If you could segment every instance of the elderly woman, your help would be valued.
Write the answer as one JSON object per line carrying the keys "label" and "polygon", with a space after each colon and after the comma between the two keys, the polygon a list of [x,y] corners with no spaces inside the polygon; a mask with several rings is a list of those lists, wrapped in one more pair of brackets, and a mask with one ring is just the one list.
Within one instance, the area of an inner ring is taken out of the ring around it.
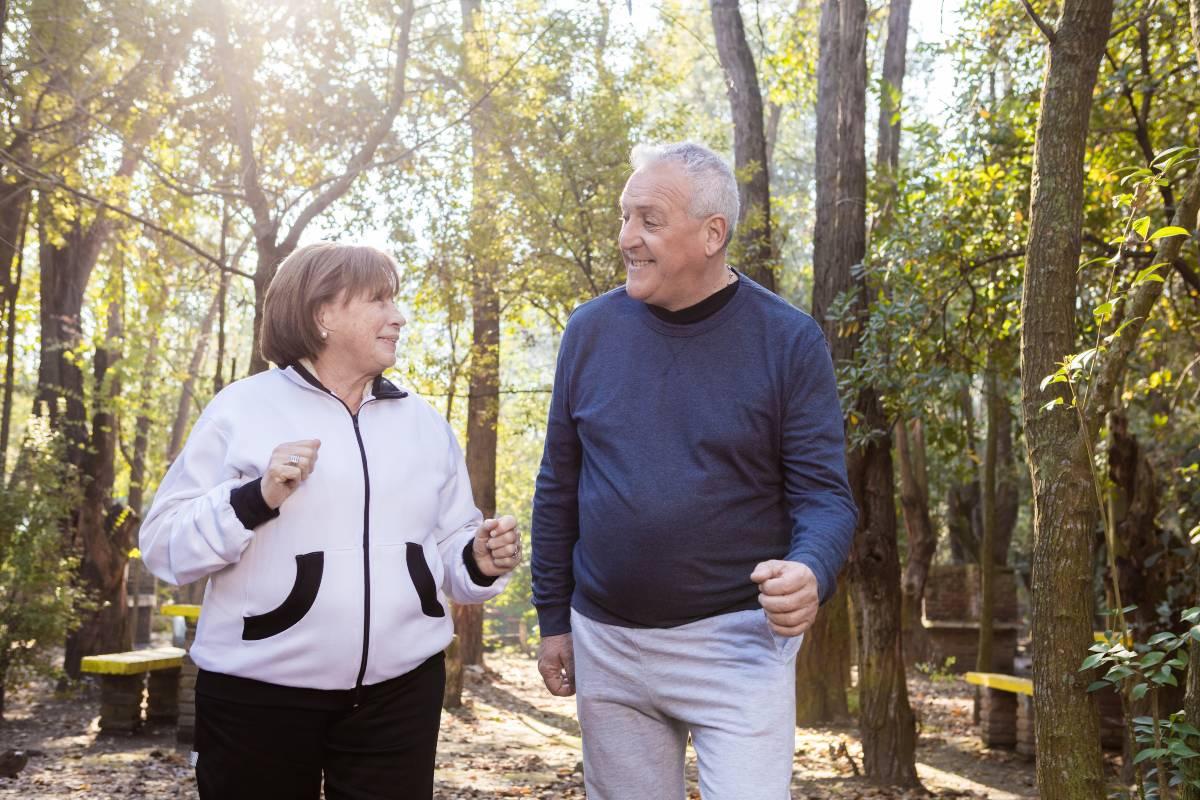
{"label": "elderly woman", "polygon": [[393,302],[399,288],[395,262],[373,248],[323,243],[300,248],[281,264],[266,296],[262,325],[262,354],[279,367],[232,384],[211,400],[164,479],[139,535],[143,556],[152,573],[176,585],[209,578],[192,657],[197,665],[195,762],[200,798],[313,798],[359,798],[430,798],[445,672],[443,653],[453,634],[445,599],[477,604],[499,594],[520,556],[514,518],[483,520],[474,503],[462,453],[449,425],[427,402],[382,377],[395,362],[398,337],[405,320]]}

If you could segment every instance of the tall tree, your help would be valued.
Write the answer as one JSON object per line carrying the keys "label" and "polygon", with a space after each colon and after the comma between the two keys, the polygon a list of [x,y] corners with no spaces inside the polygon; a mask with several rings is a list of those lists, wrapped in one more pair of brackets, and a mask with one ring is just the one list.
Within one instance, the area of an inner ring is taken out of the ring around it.
{"label": "tall tree", "polygon": [[754,58],[746,37],[738,0],[711,0],[710,6],[718,53],[723,70],[733,119],[735,168],[739,181],[740,210],[735,254],[743,271],[752,279],[771,290],[776,287],[773,269],[774,257],[772,242],[769,171],[762,99]]}
{"label": "tall tree", "polygon": [[[503,252],[497,214],[497,188],[491,176],[498,165],[498,151],[493,140],[495,128],[491,123],[493,97],[485,94],[469,118],[471,149],[471,202],[468,226],[467,257],[469,261],[472,327],[465,458],[476,505],[487,519],[496,514],[496,471],[500,402],[500,284],[503,267],[499,262]],[[462,72],[470,95],[480,95],[488,79],[489,47],[481,0],[461,0],[463,35]],[[481,664],[483,660],[482,643],[483,606],[455,604],[453,611],[456,632],[459,638],[458,656],[462,664]]]}
{"label": "tall tree", "polygon": [[[1048,57],[1036,130],[1025,278],[1022,301],[1021,356],[1022,402],[1034,497],[1033,604],[1034,696],[1038,755],[1037,771],[1040,794],[1047,800],[1102,797],[1104,790],[1097,709],[1085,690],[1089,678],[1077,668],[1091,641],[1093,628],[1092,575],[1094,533],[1097,516],[1091,466],[1075,411],[1062,405],[1042,411],[1046,396],[1037,388],[1076,347],[1076,281],[1081,249],[1084,161],[1093,91],[1111,20],[1113,0],[1065,0],[1055,29],[1036,19],[1048,36]],[[1053,384],[1050,391],[1058,393],[1062,385]]]}
{"label": "tall tree", "polygon": [[[250,371],[255,374],[268,368],[259,347],[263,300],[277,267],[296,247],[311,223],[348,192],[361,175],[374,167],[375,155],[388,137],[408,95],[407,80],[411,31],[415,11],[413,0],[403,0],[393,24],[394,62],[385,81],[386,97],[382,105],[360,109],[332,108],[321,100],[316,102],[322,112],[336,115],[340,121],[320,127],[330,128],[330,139],[310,143],[319,151],[305,156],[320,161],[320,156],[346,151],[349,142],[335,137],[355,134],[342,128],[350,120],[372,120],[341,170],[331,175],[318,175],[297,185],[273,175],[265,177],[262,162],[264,156],[283,161],[296,157],[293,149],[280,146],[277,152],[263,146],[262,141],[281,142],[276,133],[263,132],[266,100],[262,86],[255,79],[266,48],[257,43],[245,48],[235,47],[235,36],[247,36],[247,30],[235,30],[229,20],[223,0],[207,0],[206,11],[214,41],[214,58],[219,75],[219,85],[228,102],[228,132],[238,152],[238,170],[242,191],[240,199],[248,207],[257,259],[254,274],[255,310]],[[282,139],[293,147],[302,145],[303,136]],[[358,85],[344,93],[347,98],[362,96]],[[293,114],[295,109],[284,108],[280,113]],[[283,170],[286,164],[273,164]]]}
{"label": "tall tree", "polygon": [[[863,742],[865,772],[874,781],[896,785],[918,785],[915,766],[916,727],[907,696],[900,621],[900,581],[890,431],[878,392],[869,383],[855,388],[847,472],[861,514],[849,561],[859,643],[860,730]],[[855,364],[863,330],[870,314],[870,291],[865,273],[859,268],[866,255],[866,169],[865,142],[866,48],[866,4],[861,0],[827,0],[822,7],[818,72],[817,173],[826,175],[830,166],[819,162],[832,157],[836,166],[832,182],[825,186],[818,179],[818,190],[835,191],[832,201],[826,195],[818,200],[817,228],[814,234],[814,316],[825,326],[836,364],[843,370]],[[848,318],[834,319],[829,312],[841,295],[852,300]]]}

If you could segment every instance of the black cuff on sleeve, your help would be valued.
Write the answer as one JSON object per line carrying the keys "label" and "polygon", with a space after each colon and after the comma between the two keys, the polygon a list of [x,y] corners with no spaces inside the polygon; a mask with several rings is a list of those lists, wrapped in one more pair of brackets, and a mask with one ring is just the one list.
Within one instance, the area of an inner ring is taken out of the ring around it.
{"label": "black cuff on sleeve", "polygon": [[261,478],[257,478],[231,490],[230,502],[236,515],[247,530],[253,530],[260,525],[279,516],[279,510],[270,508],[262,496],[261,487]]}
{"label": "black cuff on sleeve", "polygon": [[539,631],[542,638],[555,635],[568,634],[572,631],[570,619],[571,609],[569,605],[559,606],[537,606],[537,612],[539,623]]}
{"label": "black cuff on sleeve", "polygon": [[473,542],[469,542],[463,550],[463,560],[472,582],[479,586],[491,586],[501,576],[488,576],[481,572],[475,559],[473,551]]}

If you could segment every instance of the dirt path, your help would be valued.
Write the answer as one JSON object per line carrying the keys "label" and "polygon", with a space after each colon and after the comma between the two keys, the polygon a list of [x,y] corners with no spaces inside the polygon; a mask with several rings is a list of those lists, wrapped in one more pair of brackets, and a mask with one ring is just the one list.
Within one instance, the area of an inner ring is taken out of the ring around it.
{"label": "dirt path", "polygon": [[[542,689],[533,661],[525,657],[492,655],[487,674],[478,671],[467,674],[466,707],[444,716],[438,758],[438,800],[522,797],[549,800],[583,798],[579,732],[572,699],[553,698]],[[150,730],[128,738],[97,737],[97,693],[93,689],[57,698],[43,685],[18,690],[11,695],[8,720],[0,726],[0,752],[11,748],[35,751],[27,767],[16,779],[0,779],[0,798],[31,800],[181,800],[195,798],[194,781],[184,755],[175,751],[173,729]],[[983,751],[972,729],[970,693],[958,683],[935,683],[921,677],[910,682],[910,691],[922,725],[918,770],[926,786],[938,796],[1006,800],[1036,797],[1033,766],[1010,753]],[[843,800],[854,798],[901,798],[907,795],[873,788],[854,775],[862,755],[852,728],[799,729],[792,798]],[[689,754],[690,797],[696,798],[694,756]]]}

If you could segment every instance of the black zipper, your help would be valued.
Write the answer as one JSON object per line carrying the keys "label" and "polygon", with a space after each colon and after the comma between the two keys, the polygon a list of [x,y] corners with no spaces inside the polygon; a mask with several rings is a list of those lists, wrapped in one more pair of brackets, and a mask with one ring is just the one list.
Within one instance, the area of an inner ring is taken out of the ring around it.
{"label": "black zipper", "polygon": [[[355,685],[354,706],[358,706],[367,665],[370,639],[371,597],[370,544],[369,517],[370,513],[370,484],[367,458],[359,424],[358,413],[352,413],[351,416],[362,461],[364,482],[363,558],[364,580],[364,613],[362,653],[360,667]],[[358,412],[367,404],[363,403]]]}
{"label": "black zipper", "polygon": [[365,406],[383,396],[387,398],[403,398],[409,396],[381,378],[376,378],[372,388],[372,397],[360,403],[358,412],[353,412],[343,400],[323,385],[301,365],[296,364],[291,366],[306,382],[339,402],[351,417],[362,462],[364,485],[363,554],[364,586],[364,610],[362,655],[354,689],[354,707],[359,705],[369,655],[371,599],[370,542],[369,520],[370,516],[370,485],[368,461],[359,424],[359,414]]}

